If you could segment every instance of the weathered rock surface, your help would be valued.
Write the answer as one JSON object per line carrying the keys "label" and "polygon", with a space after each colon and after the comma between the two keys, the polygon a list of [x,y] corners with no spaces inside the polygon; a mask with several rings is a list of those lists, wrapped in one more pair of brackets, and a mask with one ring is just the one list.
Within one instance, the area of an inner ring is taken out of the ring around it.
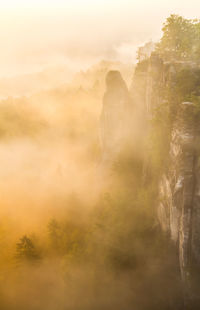
{"label": "weathered rock surface", "polygon": [[[158,216],[162,229],[167,233],[176,246],[179,258],[180,272],[184,285],[186,300],[189,306],[194,303],[200,304],[200,190],[200,119],[197,115],[196,106],[193,102],[179,102],[177,110],[172,124],[168,158],[169,162],[167,166],[159,179],[158,186],[159,197]],[[193,69],[190,64],[178,63],[163,63],[161,59],[154,54],[149,60],[139,65],[135,73],[131,90],[131,103],[134,107],[134,117],[132,117],[135,127],[131,126],[131,136],[137,131],[136,136],[142,140],[148,133],[151,129],[151,121],[154,116],[155,111],[165,99],[163,94],[167,88],[173,87],[174,78],[185,66]],[[107,88],[103,101],[103,107],[100,126],[103,158],[104,163],[113,161],[122,148],[128,129],[130,132],[130,126],[127,127],[128,118],[130,110],[130,97],[126,86],[119,72],[115,71],[110,71],[107,76],[106,80]],[[143,144],[144,162],[144,170],[148,170],[150,163],[148,151]],[[135,145],[139,146],[139,142]]]}
{"label": "weathered rock surface", "polygon": [[112,162],[116,156],[120,151],[123,145],[125,136],[126,135],[128,114],[129,102],[129,94],[128,89],[119,71],[109,71],[106,77],[106,91],[103,100],[103,105],[101,117],[100,122],[100,131],[102,150],[102,159],[103,163]]}
{"label": "weathered rock surface", "polygon": [[[168,158],[169,162],[162,175],[159,182],[159,198],[158,217],[162,228],[176,245],[179,258],[180,272],[184,285],[187,306],[200,305],[200,298],[199,294],[200,290],[200,120],[197,116],[196,104],[189,102],[177,102],[178,111],[174,103],[171,107],[172,109],[171,114],[174,119],[172,123],[171,135]],[[184,83],[193,93],[191,78],[196,75],[197,71],[193,63],[186,62],[168,63],[164,63],[156,55],[152,55],[148,62],[139,64],[133,81],[132,92],[136,93],[134,99],[139,107],[139,104],[145,112],[147,121],[147,132],[152,130],[151,125],[151,121],[154,116],[155,110],[164,102],[166,91],[170,91],[173,95],[173,88],[177,87],[177,82],[176,78],[184,74]],[[148,169],[150,162],[148,151],[144,162],[145,175],[148,175]],[[187,78],[186,73],[187,69],[190,74]],[[184,86],[178,85],[180,88]]]}

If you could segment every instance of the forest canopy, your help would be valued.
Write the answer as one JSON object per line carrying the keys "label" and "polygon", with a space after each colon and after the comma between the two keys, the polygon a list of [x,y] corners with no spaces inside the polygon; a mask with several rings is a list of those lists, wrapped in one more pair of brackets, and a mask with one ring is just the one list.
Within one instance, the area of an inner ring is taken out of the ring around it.
{"label": "forest canopy", "polygon": [[181,16],[175,14],[171,14],[166,20],[164,24],[162,29],[163,35],[160,41],[157,45],[157,50],[158,52],[164,60],[189,60],[198,61],[200,54],[200,19],[187,19]]}

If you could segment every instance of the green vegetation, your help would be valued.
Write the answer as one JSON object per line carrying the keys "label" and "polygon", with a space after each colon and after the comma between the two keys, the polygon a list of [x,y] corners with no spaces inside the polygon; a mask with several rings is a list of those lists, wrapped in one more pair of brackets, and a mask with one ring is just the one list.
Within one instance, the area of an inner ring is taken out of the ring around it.
{"label": "green vegetation", "polygon": [[164,60],[180,60],[199,61],[200,51],[200,20],[192,20],[186,19],[178,15],[172,14],[167,19],[162,29],[163,33],[162,38],[157,47],[157,51],[159,52]]}
{"label": "green vegetation", "polygon": [[[199,117],[200,105],[200,70],[199,66],[200,54],[200,21],[186,19],[178,15],[172,14],[167,19],[163,26],[163,35],[155,50],[152,54],[150,60],[146,60],[138,64],[136,71],[148,72],[149,65],[152,68],[150,74],[152,81],[151,105],[152,113],[152,118],[148,141],[149,155],[150,159],[149,168],[149,175],[153,175],[158,182],[159,178],[169,165],[169,151],[172,131],[176,120],[179,113],[182,102],[193,102],[195,107],[194,110],[196,117]],[[188,118],[192,117],[190,114]]]}
{"label": "green vegetation", "polygon": [[40,259],[40,257],[36,248],[33,241],[28,237],[26,235],[24,236],[23,236],[17,244],[16,247],[16,259],[19,264],[22,264],[27,262],[30,263],[34,263]]}
{"label": "green vegetation", "polygon": [[[33,230],[37,238],[32,237],[29,226],[25,222],[21,233],[12,222],[6,225],[6,234],[0,230],[0,241],[5,239],[2,243],[3,254],[0,259],[0,265],[7,271],[0,274],[0,282],[3,310],[17,309],[80,310],[120,310],[125,309],[160,310],[171,309],[171,303],[181,309],[181,287],[176,252],[165,234],[161,232],[157,219],[156,208],[158,201],[158,183],[163,172],[168,166],[171,133],[181,102],[190,100],[195,102],[198,114],[200,102],[200,70],[190,66],[182,66],[181,61],[198,62],[200,50],[200,22],[195,20],[188,20],[176,15],[171,15],[163,26],[163,36],[156,50],[157,56],[168,62],[174,62],[174,71],[160,72],[163,68],[160,60],[158,74],[152,73],[153,81],[157,86],[151,98],[159,96],[160,104],[155,106],[148,136],[138,138],[132,141],[132,134],[127,144],[113,164],[105,180],[101,176],[102,188],[92,201],[92,195],[99,180],[96,166],[100,157],[100,151],[98,145],[98,119],[100,107],[99,97],[93,95],[94,89],[90,92],[82,89],[67,91],[62,89],[36,95],[24,101],[19,99],[2,101],[0,106],[1,116],[0,134],[2,143],[8,138],[14,141],[20,137],[31,139],[39,137],[38,149],[42,144],[48,148],[40,164],[38,154],[22,168],[29,171],[28,177],[23,184],[26,193],[29,182],[29,195],[25,205],[29,212],[31,198],[35,207],[46,208],[41,221]],[[137,64],[136,73],[141,76],[138,82],[139,97],[143,100],[146,95],[144,91],[146,84],[145,74],[149,64],[149,59]],[[49,198],[43,197],[35,188],[42,175],[47,186],[42,189]],[[13,204],[17,211],[22,201],[17,200],[21,188],[15,184]],[[93,180],[87,179],[87,173],[92,164],[95,164],[95,176]],[[37,167],[39,174],[33,174],[32,166]],[[144,161],[148,172],[144,179]],[[58,158],[57,150],[61,150],[63,157]],[[75,201],[69,199],[70,193],[76,197]],[[67,168],[61,163],[69,159]],[[45,161],[46,170],[40,170]],[[165,80],[164,86],[157,79]]]}
{"label": "green vegetation", "polygon": [[[128,148],[122,152],[113,165],[111,178],[111,182],[104,189],[98,199],[94,208],[88,213],[83,216],[84,203],[71,200],[70,207],[73,212],[66,208],[65,215],[61,217],[57,210],[57,216],[44,223],[42,227],[35,231],[37,237],[22,236],[9,250],[10,256],[9,260],[3,262],[7,271],[0,281],[5,281],[10,288],[16,292],[15,297],[5,304],[4,309],[12,309],[14,303],[21,309],[27,309],[31,306],[28,296],[22,292],[28,289],[39,298],[39,306],[33,306],[33,309],[41,309],[41,305],[45,304],[49,307],[49,297],[54,309],[86,310],[99,309],[107,309],[108,305],[113,309],[136,307],[140,309],[169,309],[169,300],[179,301],[181,297],[178,270],[175,264],[176,258],[173,253],[172,246],[167,240],[166,236],[162,234],[156,219],[156,200],[157,194],[156,187],[151,183],[144,187],[142,179],[142,161],[138,153],[133,156],[132,149]],[[14,273],[12,264],[17,261],[14,268]],[[58,210],[60,202],[56,202]]]}

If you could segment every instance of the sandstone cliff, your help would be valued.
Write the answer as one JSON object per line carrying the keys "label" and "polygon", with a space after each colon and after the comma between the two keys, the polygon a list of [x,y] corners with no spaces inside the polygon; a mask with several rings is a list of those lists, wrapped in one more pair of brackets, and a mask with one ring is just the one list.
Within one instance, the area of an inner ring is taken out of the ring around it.
{"label": "sandstone cliff", "polygon": [[[163,230],[173,242],[178,255],[178,262],[180,269],[180,276],[183,282],[186,309],[192,305],[198,307],[199,301],[200,231],[200,140],[200,121],[198,99],[198,88],[200,77],[198,66],[189,62],[164,62],[154,52],[150,58],[139,63],[136,68],[129,95],[127,88],[118,72],[110,72],[107,77],[107,91],[104,97],[101,121],[102,146],[103,150],[103,160],[113,160],[123,147],[125,127],[128,110],[128,103],[132,108],[132,121],[135,125],[129,128],[131,137],[137,136],[142,141],[144,182],[143,186],[151,181],[157,188],[157,200],[152,208],[157,208],[157,217]],[[139,148],[138,140],[134,147]]]}

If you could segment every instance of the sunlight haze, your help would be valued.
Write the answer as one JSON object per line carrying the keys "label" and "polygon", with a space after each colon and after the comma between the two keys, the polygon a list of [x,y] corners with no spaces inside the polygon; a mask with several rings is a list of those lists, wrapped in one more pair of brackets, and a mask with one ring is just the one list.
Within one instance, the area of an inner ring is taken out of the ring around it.
{"label": "sunlight haze", "polygon": [[72,1],[68,0],[48,1],[21,1],[13,0],[3,1],[1,0],[0,5],[1,12],[0,29],[0,35],[2,42],[0,54],[1,76],[7,76],[38,71],[48,66],[60,64],[67,64],[75,71],[79,68],[85,68],[101,59],[115,59],[124,62],[135,62],[135,55],[138,45],[142,44],[150,40],[158,40],[161,35],[161,27],[164,19],[172,13],[180,14],[188,18],[196,18],[200,17],[195,15],[200,11],[200,4],[198,0],[193,0],[189,2],[185,0],[165,1],[161,1],[155,0],[151,1],[145,0],[140,1],[130,0],[76,0]]}

